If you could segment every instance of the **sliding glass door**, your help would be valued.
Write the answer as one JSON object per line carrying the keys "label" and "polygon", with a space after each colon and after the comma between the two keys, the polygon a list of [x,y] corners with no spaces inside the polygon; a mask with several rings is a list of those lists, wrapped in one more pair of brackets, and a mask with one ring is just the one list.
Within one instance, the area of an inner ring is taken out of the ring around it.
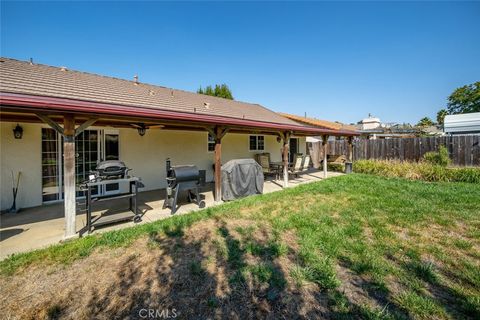
{"label": "sliding glass door", "polygon": [[[82,132],[75,138],[76,160],[76,182],[78,184],[87,179],[90,171],[94,170],[99,162],[105,160],[119,160],[119,154],[118,131],[114,130],[109,130],[89,129]],[[47,203],[49,202],[63,200],[63,138],[54,130],[50,128],[42,128],[42,200]],[[97,188],[93,190],[93,194],[111,194],[119,192],[119,187],[117,183],[107,184],[102,190]],[[83,192],[77,191],[76,195],[79,197],[85,196]]]}
{"label": "sliding glass door", "polygon": [[45,202],[56,201],[61,199],[60,194],[61,187],[60,189],[61,160],[59,156],[61,147],[58,134],[52,128],[42,128],[42,153],[41,157],[42,169],[42,201]]}
{"label": "sliding glass door", "polygon": [[[119,160],[119,136],[118,131],[114,130],[104,130],[103,134],[103,159],[108,160]],[[114,194],[119,192],[119,183],[111,183],[104,186],[103,194]]]}
{"label": "sliding glass door", "polygon": [[[96,168],[97,164],[99,161],[100,146],[99,143],[99,136],[100,130],[85,130],[75,138],[76,158],[76,178],[77,184],[88,179],[89,173]],[[101,191],[96,187],[92,189],[92,194],[95,195]],[[77,191],[76,196],[79,197],[84,196],[84,191]]]}

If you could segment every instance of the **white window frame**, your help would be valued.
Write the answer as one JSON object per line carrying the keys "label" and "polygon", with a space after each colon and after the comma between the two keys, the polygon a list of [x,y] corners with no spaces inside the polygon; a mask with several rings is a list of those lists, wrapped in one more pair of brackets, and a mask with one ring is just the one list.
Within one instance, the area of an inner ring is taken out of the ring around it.
{"label": "white window frame", "polygon": [[[265,137],[264,135],[249,135],[248,138],[248,149],[250,152],[261,151],[265,151],[265,146],[266,142]],[[256,141],[255,145],[255,149],[251,149],[250,142],[251,137],[255,137],[256,138],[255,141]],[[261,137],[262,137],[263,141],[263,149],[259,149],[258,146],[258,138]]]}

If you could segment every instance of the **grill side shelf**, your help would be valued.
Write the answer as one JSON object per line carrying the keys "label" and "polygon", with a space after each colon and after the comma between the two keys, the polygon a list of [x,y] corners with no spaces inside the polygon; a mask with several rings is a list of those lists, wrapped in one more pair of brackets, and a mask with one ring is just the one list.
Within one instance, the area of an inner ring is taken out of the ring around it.
{"label": "grill side shelf", "polygon": [[135,194],[125,193],[123,194],[112,195],[108,196],[94,197],[91,198],[91,202],[99,202],[116,199],[126,198],[130,198],[135,197]]}

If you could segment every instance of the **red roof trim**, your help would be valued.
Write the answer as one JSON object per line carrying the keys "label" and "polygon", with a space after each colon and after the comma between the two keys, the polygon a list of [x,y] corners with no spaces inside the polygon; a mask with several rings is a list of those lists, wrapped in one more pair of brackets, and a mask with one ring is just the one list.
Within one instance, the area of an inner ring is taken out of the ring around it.
{"label": "red roof trim", "polygon": [[244,119],[231,118],[212,115],[186,113],[184,112],[175,112],[158,109],[111,104],[51,97],[8,93],[0,92],[0,105],[9,106],[42,108],[62,112],[75,112],[125,116],[146,117],[159,119],[189,121],[206,124],[243,126],[257,128],[285,130],[289,130],[300,133],[315,134],[343,135],[350,136],[358,135],[358,133],[345,130],[338,130],[322,129],[311,127],[282,124]]}

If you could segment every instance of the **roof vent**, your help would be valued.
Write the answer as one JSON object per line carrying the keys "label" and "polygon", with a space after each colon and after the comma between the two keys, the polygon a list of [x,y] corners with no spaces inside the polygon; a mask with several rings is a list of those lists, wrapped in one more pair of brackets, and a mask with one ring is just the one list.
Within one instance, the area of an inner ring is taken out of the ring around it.
{"label": "roof vent", "polygon": [[63,66],[59,69],[62,71],[67,71],[68,70],[67,67]]}
{"label": "roof vent", "polygon": [[171,90],[171,95],[172,99],[174,96],[174,92],[175,91]]}
{"label": "roof vent", "polygon": [[137,85],[139,84],[138,79],[138,75],[134,75],[134,84]]}
{"label": "roof vent", "polygon": [[35,64],[33,62],[33,58],[30,58],[30,62],[29,60],[30,65],[31,65]]}
{"label": "roof vent", "polygon": [[204,107],[207,109],[211,108],[210,107],[210,103],[206,102],[204,102]]}

